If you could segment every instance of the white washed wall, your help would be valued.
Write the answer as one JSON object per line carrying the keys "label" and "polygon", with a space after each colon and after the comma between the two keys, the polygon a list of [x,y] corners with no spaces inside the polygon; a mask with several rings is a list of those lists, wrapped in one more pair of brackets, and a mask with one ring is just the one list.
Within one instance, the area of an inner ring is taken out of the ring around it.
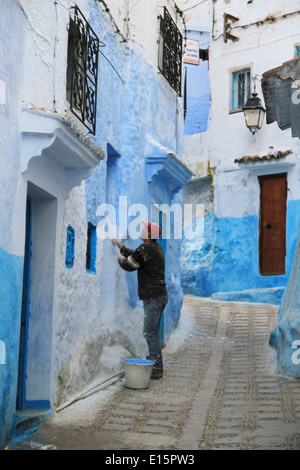
{"label": "white washed wall", "polygon": [[[243,112],[230,113],[231,95],[231,71],[250,66],[252,76],[258,75],[257,91],[264,104],[260,82],[263,73],[295,57],[295,45],[299,43],[299,13],[276,20],[265,22],[266,18],[279,17],[299,10],[299,2],[293,0],[289,2],[255,0],[251,3],[239,0],[210,0],[212,33],[209,64],[211,87],[211,123],[210,130],[204,134],[185,137],[185,157],[193,167],[198,178],[212,174],[214,192],[210,217],[206,217],[206,241],[202,251],[196,250],[192,253],[183,253],[185,283],[196,285],[192,293],[209,296],[214,292],[225,292],[281,286],[286,286],[295,248],[295,235],[298,228],[298,218],[300,205],[300,141],[291,137],[291,129],[281,131],[276,123],[269,125],[264,123],[262,128],[254,137],[246,126]],[[260,275],[258,258],[259,236],[260,192],[258,175],[288,172],[287,247],[287,276],[269,278]],[[234,160],[245,156],[260,154],[267,155],[272,149],[285,151],[290,149],[294,152],[282,160],[252,163],[237,165]],[[239,21],[232,24],[232,34],[238,37],[239,42],[223,41],[224,12],[238,17]],[[208,266],[206,261],[208,253],[212,258]],[[187,7],[194,5],[192,1],[187,3]],[[264,24],[252,24],[260,21]],[[203,196],[199,193],[199,200]]]}
{"label": "white washed wall", "polygon": [[[209,141],[209,152],[212,166],[217,167],[217,173],[227,172],[217,177],[216,190],[223,194],[216,201],[216,211],[218,216],[242,216],[243,212],[250,213],[257,213],[258,207],[253,205],[250,198],[240,204],[241,210],[236,211],[236,207],[230,202],[235,195],[226,184],[226,180],[233,179],[239,185],[242,180],[248,176],[248,167],[234,176],[231,172],[239,169],[234,162],[235,158],[240,158],[246,155],[266,154],[271,150],[282,150],[293,149],[294,153],[291,158],[300,159],[300,142],[296,139],[292,139],[290,129],[281,132],[276,122],[270,125],[264,124],[262,129],[254,137],[246,127],[243,112],[229,114],[231,95],[231,87],[230,76],[232,69],[250,67],[252,72],[252,76],[257,75],[261,80],[263,72],[278,66],[294,57],[295,51],[295,45],[299,39],[299,14],[259,26],[250,24],[266,18],[271,15],[275,17],[298,10],[300,2],[294,1],[289,2],[283,6],[282,2],[275,0],[271,2],[256,1],[242,6],[240,1],[219,1],[214,3],[214,13],[215,21],[213,31],[213,37],[210,54],[210,72],[212,92],[212,103],[211,126]],[[223,43],[223,12],[236,16],[240,19],[232,26],[251,25],[244,28],[237,28],[232,30],[232,34],[240,38],[237,42],[230,41]],[[259,80],[256,88],[260,98],[264,102]],[[294,186],[294,198],[298,199],[300,194]],[[225,200],[228,193],[229,201]]]}

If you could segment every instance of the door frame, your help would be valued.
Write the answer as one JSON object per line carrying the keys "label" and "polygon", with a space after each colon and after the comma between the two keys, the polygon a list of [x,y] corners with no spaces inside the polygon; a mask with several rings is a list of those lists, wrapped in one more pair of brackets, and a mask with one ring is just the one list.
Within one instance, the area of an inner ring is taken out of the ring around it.
{"label": "door frame", "polygon": [[24,245],[23,308],[19,315],[23,316],[20,331],[18,379],[16,393],[16,409],[20,411],[26,409],[49,409],[51,405],[51,389],[53,346],[53,321],[56,286],[56,251],[58,247],[57,234],[58,199],[40,187],[28,181],[27,186],[25,241]]}
{"label": "door frame", "polygon": [[285,259],[285,265],[284,272],[280,273],[262,273],[262,254],[263,248],[262,250],[263,226],[262,202],[262,181],[270,179],[282,178],[284,177],[286,182],[285,203],[285,231],[284,235],[285,249],[285,256],[286,256],[287,250],[286,234],[287,226],[286,227],[287,219],[287,203],[288,175],[287,171],[282,173],[278,173],[273,174],[261,175],[258,177],[260,190],[260,206],[259,229],[259,271],[261,276],[278,276],[286,274],[286,258]]}
{"label": "door frame", "polygon": [[32,227],[32,201],[30,196],[27,196],[26,207],[26,220],[25,243],[25,253],[24,258],[23,279],[22,302],[21,316],[20,337],[18,375],[17,398],[16,406],[17,410],[23,410],[25,406],[26,387],[25,387],[27,363],[28,339],[28,323],[29,315],[30,293],[30,273],[31,251]]}

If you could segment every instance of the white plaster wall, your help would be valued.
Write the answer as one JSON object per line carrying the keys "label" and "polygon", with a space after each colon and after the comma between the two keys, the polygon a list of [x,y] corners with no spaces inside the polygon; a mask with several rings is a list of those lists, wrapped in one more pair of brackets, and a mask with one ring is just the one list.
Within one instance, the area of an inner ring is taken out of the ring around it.
{"label": "white plaster wall", "polygon": [[[124,295],[128,290],[126,275],[119,267],[115,250],[109,239],[103,243],[98,237],[96,275],[86,273],[85,262],[86,258],[87,224],[85,182],[79,187],[73,188],[66,202],[63,227],[61,236],[59,302],[54,328],[56,332],[54,352],[53,391],[53,400],[62,393],[70,396],[96,378],[109,375],[110,368],[115,371],[121,369],[121,359],[135,354],[143,356],[147,355],[147,348],[143,333],[143,310],[141,301],[134,309]],[[148,121],[153,111],[143,112],[148,97],[143,98],[144,92],[155,89],[155,84],[150,83],[152,76],[142,75],[150,70],[149,62],[157,73],[156,77],[163,88],[157,110],[157,119],[165,119],[165,115],[171,116],[170,125],[158,130],[165,133],[161,137],[171,144],[174,140],[177,109],[173,91],[167,82],[158,72],[157,64],[158,12],[164,12],[158,5],[166,4],[171,14],[174,14],[174,3],[170,0],[163,2],[156,1],[157,9],[148,0],[132,1],[123,1],[107,0],[106,2],[116,23],[120,28],[122,34],[126,35],[126,27],[122,28],[127,7],[130,13],[129,30],[129,47],[132,48],[131,57],[122,55],[126,47],[121,43],[122,38],[114,32],[114,27],[107,12],[102,13],[107,28],[99,38],[107,45],[102,51],[111,60],[127,83],[123,86],[114,72],[111,83],[112,91],[104,95],[104,103],[100,92],[99,121],[103,118],[103,127],[100,133],[104,149],[107,142],[114,143],[120,136],[113,136],[116,131],[123,133],[117,149],[124,154],[128,153],[127,146],[131,146],[132,157],[129,164],[137,167],[141,166],[142,151],[134,152],[134,144],[130,140],[130,129],[119,122],[125,107],[129,112],[142,113],[138,123],[143,134],[144,128],[155,129],[155,123]],[[66,239],[66,231],[69,224],[75,229],[75,259],[73,269],[65,268]],[[148,62],[142,64],[143,70],[131,67],[132,77],[126,75],[126,65],[129,72],[130,60],[136,59],[138,53]],[[103,198],[105,199],[105,187],[106,162],[102,162],[98,183]],[[123,171],[125,179],[132,179],[136,185],[134,169],[124,167]],[[127,92],[125,101],[122,94],[130,78],[137,85]],[[134,197],[140,202],[138,189]],[[103,10],[103,5],[99,4],[99,10]],[[142,196],[145,190],[144,185],[141,190]],[[105,60],[101,56],[101,64]],[[181,134],[177,134],[179,142]],[[113,33],[115,40],[111,39]]]}
{"label": "white plaster wall", "polygon": [[[54,328],[55,334],[55,342],[53,368],[53,394],[55,398],[58,391],[58,377],[63,367],[69,372],[64,384],[64,388],[71,396],[77,390],[82,389],[85,384],[91,380],[90,373],[91,368],[95,374],[99,373],[101,352],[103,347],[103,339],[105,335],[101,327],[99,318],[101,306],[99,301],[100,297],[99,287],[100,283],[99,268],[102,259],[100,246],[97,247],[97,273],[93,275],[86,272],[86,256],[87,228],[85,208],[85,189],[84,182],[81,186],[73,189],[70,196],[66,201],[63,224],[60,239],[60,253],[59,298]],[[67,269],[65,265],[67,228],[69,224],[75,229],[75,257],[73,269]]]}
{"label": "white plaster wall", "polygon": [[204,2],[196,2],[193,0],[182,0],[182,5],[185,17],[185,21],[188,29],[192,26],[198,26],[206,27],[211,25],[211,16],[212,6],[210,1],[208,0]]}
{"label": "white plaster wall", "polygon": [[208,132],[191,135],[186,135],[184,138],[184,160],[194,172],[198,177],[207,176],[210,154],[209,148],[210,142],[210,133]]}
{"label": "white plaster wall", "polygon": [[[288,200],[296,200],[300,198],[300,176],[297,164],[300,159],[300,140],[291,138],[291,129],[281,131],[276,122],[268,126],[265,121],[262,129],[254,137],[245,125],[244,113],[240,112],[230,114],[231,88],[230,74],[232,70],[251,66],[252,75],[258,75],[257,92],[264,103],[260,82],[263,73],[293,58],[295,54],[295,46],[299,41],[299,27],[300,15],[291,16],[274,22],[269,22],[259,26],[255,25],[232,30],[232,34],[240,38],[238,42],[223,42],[224,11],[239,18],[233,26],[249,25],[271,15],[275,17],[291,12],[299,10],[299,1],[293,0],[284,4],[278,0],[270,2],[255,0],[250,4],[235,0],[221,0],[205,2],[198,4],[191,0],[183,0],[187,28],[204,24],[212,26],[212,38],[210,50],[210,73],[212,102],[210,130],[203,134],[185,136],[184,157],[199,177],[207,176],[210,167],[215,168],[216,173],[214,178],[215,196],[214,202],[216,214],[220,217],[242,217],[259,213],[259,193],[258,174],[275,173],[288,171],[289,185]],[[272,162],[264,165],[258,164],[238,165],[233,161],[246,155],[265,154],[272,150],[287,150],[292,149],[293,153],[285,159],[290,165],[282,167],[282,162]]]}
{"label": "white plaster wall", "polygon": [[[91,381],[109,376],[122,368],[122,360],[127,357],[137,355],[146,355],[147,349],[143,334],[143,310],[141,305],[134,309],[125,301],[120,292],[127,292],[128,288],[125,275],[118,265],[116,251],[110,240],[97,240],[96,274],[86,273],[87,216],[85,209],[85,186],[84,181],[80,187],[74,188],[66,202],[64,216],[63,229],[61,233],[61,241],[59,287],[59,301],[54,329],[55,330],[53,364],[52,400],[61,400],[64,396],[69,397],[84,389]],[[69,224],[75,229],[75,257],[73,269],[67,269],[65,265],[67,228]],[[102,286],[107,286],[106,291],[102,291]],[[102,282],[108,279],[108,283]]]}
{"label": "white plaster wall", "polygon": [[[27,28],[25,42],[25,52],[24,75],[21,97],[23,101],[32,103],[34,106],[56,111],[63,114],[68,113],[69,105],[66,100],[66,69],[60,65],[67,62],[68,29],[70,10],[74,5],[73,0],[61,0],[55,4],[52,0],[44,0],[40,2],[36,0],[22,0],[22,7],[27,19]],[[177,25],[182,30],[182,20],[176,12],[173,0],[166,0],[162,2],[158,0],[118,0],[106,0],[110,13],[104,12],[104,7],[99,1],[99,15],[107,16],[107,28],[99,38],[105,43],[107,34],[111,34],[118,27],[123,36],[128,39],[128,48],[135,47],[152,66],[157,67],[158,59],[158,46],[159,26],[158,15],[163,13],[163,8],[165,4]],[[119,71],[123,65],[116,62],[114,51],[104,48],[104,53]],[[88,0],[78,0],[76,3],[89,22],[90,19],[88,12]],[[169,93],[169,88],[161,74],[157,70],[158,78]],[[177,7],[182,8],[182,0],[176,0]],[[130,78],[126,75],[126,71],[122,71],[125,81]],[[123,41],[121,36],[116,35],[119,39]],[[115,23],[111,22],[111,15]],[[155,1],[155,8],[152,7]]]}
{"label": "white plaster wall", "polygon": [[[184,159],[189,166],[196,174],[197,178],[206,177],[209,170],[210,151],[209,153],[210,139],[210,132],[203,132],[198,134],[184,136]],[[210,33],[212,19],[212,5],[210,1],[200,2],[196,2],[193,0],[182,0],[186,26],[189,37],[189,31],[201,31],[201,30],[209,32],[205,37],[210,43]],[[201,84],[199,84],[199,94],[201,89]]]}
{"label": "white plaster wall", "polygon": [[[211,133],[219,137],[212,140],[211,151],[214,163],[217,167],[234,166],[233,159],[261,152],[267,152],[272,145],[276,149],[285,149],[290,148],[299,149],[299,142],[295,139],[291,140],[291,133],[290,129],[284,132],[279,129],[276,123],[269,125],[264,124],[263,129],[253,137],[245,125],[243,113],[229,114],[231,93],[230,82],[230,72],[235,68],[251,67],[253,76],[257,74],[260,78],[264,72],[279,65],[294,57],[294,46],[300,36],[298,35],[300,15],[261,26],[250,26],[246,29],[237,29],[231,32],[241,39],[237,42],[228,41],[226,45],[221,35],[223,31],[223,15],[224,11],[241,18],[237,25],[249,24],[255,21],[266,18],[271,13],[277,16],[285,12],[297,10],[300,2],[292,1],[282,9],[282,2],[278,1],[267,2],[257,1],[242,7],[239,1],[223,2],[219,0],[215,5],[215,24],[211,49],[210,73],[212,88],[212,128]],[[257,82],[257,91],[262,99],[260,83]]]}
{"label": "white plaster wall", "polygon": [[[26,102],[32,103],[34,106],[56,111],[63,114],[67,112],[69,106],[66,100],[66,67],[62,67],[61,64],[67,64],[68,26],[71,12],[70,8],[74,6],[74,2],[70,0],[60,0],[58,3],[51,0],[44,0],[41,2],[37,0],[27,0],[22,2],[23,9],[27,17],[27,28],[25,40],[25,50],[24,73],[23,84],[21,92],[21,99]],[[87,14],[87,0],[79,0],[75,2],[81,10],[83,14]]]}
{"label": "white plaster wall", "polygon": [[[246,155],[266,154],[271,150],[293,150],[293,154],[285,159],[289,163],[297,163],[300,159],[300,140],[291,138],[291,128],[281,132],[276,122],[270,125],[264,124],[262,129],[254,137],[246,127],[243,112],[230,113],[231,86],[230,75],[232,70],[247,67],[252,69],[252,76],[258,75],[260,80],[264,72],[278,66],[294,57],[295,46],[299,38],[300,14],[259,26],[250,24],[266,18],[270,15],[279,16],[299,9],[299,2],[291,1],[285,4],[279,1],[265,2],[258,0],[246,5],[238,0],[218,0],[214,5],[214,19],[213,36],[210,54],[210,73],[212,93],[211,127],[208,138],[209,155],[212,166],[217,168],[217,176],[215,181],[216,195],[216,212],[219,217],[229,216],[240,217],[244,215],[257,214],[259,201],[257,197],[253,200],[252,196],[258,191],[256,168],[249,166],[239,167],[233,161]],[[240,20],[232,26],[250,25],[244,28],[233,29],[231,33],[240,38],[237,42],[223,42],[223,16],[224,12],[237,16]],[[289,166],[289,183],[292,187],[288,198],[299,199],[299,179]],[[276,161],[277,166],[261,167],[262,172],[278,172],[279,167]],[[257,81],[257,91],[264,104],[260,81]],[[248,189],[240,192],[239,188]]]}
{"label": "white plaster wall", "polygon": [[[56,198],[58,204],[56,218],[51,227],[53,231],[49,241],[48,254],[51,248],[50,264],[53,285],[49,294],[43,296],[43,286],[51,285],[45,278],[39,275],[39,269],[32,269],[31,319],[29,333],[29,341],[27,399],[50,398],[52,402],[56,401],[58,382],[57,378],[62,364],[67,363],[73,379],[72,384],[65,384],[70,386],[70,392],[80,389],[81,384],[86,383],[91,369],[97,373],[97,360],[103,347],[103,332],[97,317],[99,310],[99,275],[94,277],[86,273],[85,263],[86,255],[86,221],[84,184],[75,189],[67,202],[71,207],[69,218],[64,219],[64,215],[69,208],[65,206],[65,199],[68,194],[68,176],[63,167],[45,156],[31,159],[29,166],[22,169],[24,175],[19,174],[18,195],[12,223],[17,229],[13,231],[20,254],[24,253],[25,207],[28,180],[43,189]],[[75,4],[68,0],[61,0],[55,4],[53,0],[25,0],[21,5],[27,21],[26,29],[23,79],[20,97],[21,101],[32,104],[35,110],[48,110],[63,114],[67,114],[68,106],[66,99],[66,74],[69,12],[68,8]],[[66,223],[74,224],[77,234],[77,250],[76,269],[67,277],[66,269],[62,270],[65,258]],[[43,117],[31,127],[30,113],[23,113],[20,120],[20,130],[42,132],[47,137],[48,128]],[[41,264],[42,273],[45,265],[41,247],[32,264]],[[37,363],[36,357],[43,358],[47,355],[48,362],[42,374],[39,370],[44,365]],[[41,223],[36,239],[42,243],[45,238],[42,233],[47,225]],[[38,154],[33,137],[30,142],[31,148],[27,149],[31,157]],[[77,4],[84,14],[87,14],[87,0],[78,0]],[[44,323],[45,331],[40,331],[43,325],[40,312],[47,316],[48,325]],[[39,344],[44,334],[48,336],[48,344]],[[48,382],[51,368],[51,397],[48,396],[50,386]],[[99,351],[90,352],[95,345],[99,345]],[[43,306],[43,302],[47,302],[49,313]],[[47,113],[49,121],[55,114]],[[76,125],[84,130],[77,119]],[[98,268],[102,257],[98,256]],[[42,378],[44,373],[47,379]],[[38,222],[43,220],[40,216]]]}
{"label": "white plaster wall", "polygon": [[157,42],[159,31],[158,15],[163,15],[163,7],[166,6],[173,19],[181,30],[182,21],[176,12],[174,2],[183,11],[183,0],[162,0],[164,1],[156,0],[107,0],[106,3],[109,7],[111,13],[125,38],[136,47],[137,51],[141,52],[146,60],[154,66],[157,66],[157,50],[158,52]]}
{"label": "white plaster wall", "polygon": [[[104,294],[101,290],[101,278],[109,274],[114,278],[115,284],[124,293],[128,288],[125,275],[120,269],[114,256],[115,265],[103,266],[103,245],[98,238],[96,275],[86,273],[86,258],[87,226],[85,182],[70,192],[64,208],[60,205],[57,226],[57,243],[59,251],[56,255],[57,267],[53,319],[53,331],[51,401],[56,401],[64,395],[71,396],[83,388],[96,377],[109,375],[109,368],[116,370],[120,358],[133,354],[145,355],[147,351],[142,332],[143,324],[143,310],[140,304],[134,310],[116,291],[116,297],[111,298],[107,291],[106,305],[100,304]],[[28,20],[26,35],[24,74],[21,99],[39,108],[50,110],[63,114],[69,109],[66,100],[66,73],[69,14],[68,8],[75,4],[70,0],[59,0],[56,5],[53,0],[44,0],[42,5],[36,0],[28,0],[22,4]],[[162,87],[156,119],[165,119],[165,115],[171,116],[170,124],[160,131],[168,134],[162,136],[168,144],[174,140],[176,118],[180,111],[180,99],[174,97],[175,93],[157,70],[157,44],[159,25],[157,14],[163,12],[161,5],[165,4],[175,20],[174,1],[170,0],[163,2],[156,0],[155,6],[147,0],[118,0],[106,0],[111,12],[121,31],[125,35],[124,17],[128,7],[130,12],[129,33],[129,48],[134,48],[134,54],[139,53],[157,72],[157,78]],[[126,49],[117,35],[107,13],[99,2],[99,15],[107,20],[102,22],[108,26],[98,38],[109,45],[102,50],[129,84],[125,71],[130,70],[129,55],[121,56]],[[99,105],[99,117],[104,120],[107,132],[100,143],[104,147],[108,141],[114,143],[115,124],[113,112],[122,113],[121,106],[129,104],[122,102],[122,84],[114,74],[111,93],[105,97],[103,108]],[[75,229],[75,261],[72,269],[65,268],[66,240],[66,231],[69,224]],[[129,95],[130,104],[143,100],[144,89],[132,89],[136,96]],[[88,20],[88,0],[77,0],[77,4]],[[105,178],[98,182],[105,194]],[[125,151],[128,136],[123,136]],[[144,64],[145,73],[151,68]],[[136,153],[135,158],[140,159],[142,154]],[[139,70],[133,70],[137,75],[143,73]],[[148,115],[144,112],[143,119],[148,120]],[[150,76],[145,76],[145,82],[150,81]],[[106,60],[101,56],[101,65]],[[154,124],[149,121],[149,128]],[[159,110],[166,109],[165,114]],[[116,38],[115,45],[112,36]]]}

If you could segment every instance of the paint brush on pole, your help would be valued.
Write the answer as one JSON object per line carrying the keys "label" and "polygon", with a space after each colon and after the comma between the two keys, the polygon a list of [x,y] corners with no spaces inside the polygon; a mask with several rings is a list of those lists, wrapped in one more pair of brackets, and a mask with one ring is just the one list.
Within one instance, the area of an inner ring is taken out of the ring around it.
{"label": "paint brush on pole", "polygon": [[90,393],[102,385],[113,379],[122,375],[123,375],[124,371],[123,369],[118,372],[105,379],[104,379],[97,383],[78,395],[73,398],[58,408],[57,407],[56,412],[59,412],[81,399],[86,398],[87,393]]}
{"label": "paint brush on pole", "polygon": [[117,239],[117,236],[118,230],[116,226],[111,224],[111,223],[109,220],[108,215],[106,218],[107,229],[108,227],[109,238],[111,239],[112,243],[116,250],[118,255],[119,255],[119,249],[117,245],[117,244],[113,241]]}
{"label": "paint brush on pole", "polygon": [[[125,235],[119,233],[119,229],[116,224],[117,223],[112,223],[108,213],[105,218],[102,210],[95,214],[100,217],[103,217],[97,225],[97,237],[103,241],[107,239],[107,238],[111,240],[119,256],[119,251],[118,244],[114,241],[121,241],[127,239],[127,230]],[[115,217],[112,218],[115,219]]]}
{"label": "paint brush on pole", "polygon": [[[110,221],[108,215],[105,220],[107,227],[109,235],[109,237],[113,243],[114,247],[115,247],[118,254],[119,256],[119,249],[116,243],[114,243],[114,240],[117,240],[117,235],[119,232],[119,231],[116,225],[113,225]],[[128,238],[127,237],[127,236],[122,235],[120,236],[119,234],[120,242]]]}

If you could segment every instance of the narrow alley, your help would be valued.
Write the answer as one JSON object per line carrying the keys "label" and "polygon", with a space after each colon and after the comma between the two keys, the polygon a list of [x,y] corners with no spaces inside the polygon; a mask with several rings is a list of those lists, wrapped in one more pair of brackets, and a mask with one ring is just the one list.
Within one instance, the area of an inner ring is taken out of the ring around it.
{"label": "narrow alley", "polygon": [[[182,450],[300,450],[300,385],[298,380],[277,375],[274,369],[274,351],[268,344],[270,334],[276,326],[278,307],[265,304],[216,302],[186,295],[183,308],[190,316],[188,327],[184,325],[184,336],[179,347],[171,349],[167,344],[164,354],[166,369],[164,378],[157,381],[151,380],[149,388],[145,390],[126,389],[123,379],[112,385],[114,392],[107,401],[101,399],[102,391],[62,411],[25,440],[10,443],[11,449],[81,450]],[[94,400],[90,419],[87,407],[90,399]],[[82,418],[76,420],[76,406],[81,408]]]}
{"label": "narrow alley", "polygon": [[[133,455],[133,451],[195,457],[194,463],[200,450],[300,450],[300,77],[299,0],[265,2],[229,0],[0,0],[0,76],[0,450],[103,450],[106,455]],[[129,388],[126,359],[150,359],[149,388]]]}

